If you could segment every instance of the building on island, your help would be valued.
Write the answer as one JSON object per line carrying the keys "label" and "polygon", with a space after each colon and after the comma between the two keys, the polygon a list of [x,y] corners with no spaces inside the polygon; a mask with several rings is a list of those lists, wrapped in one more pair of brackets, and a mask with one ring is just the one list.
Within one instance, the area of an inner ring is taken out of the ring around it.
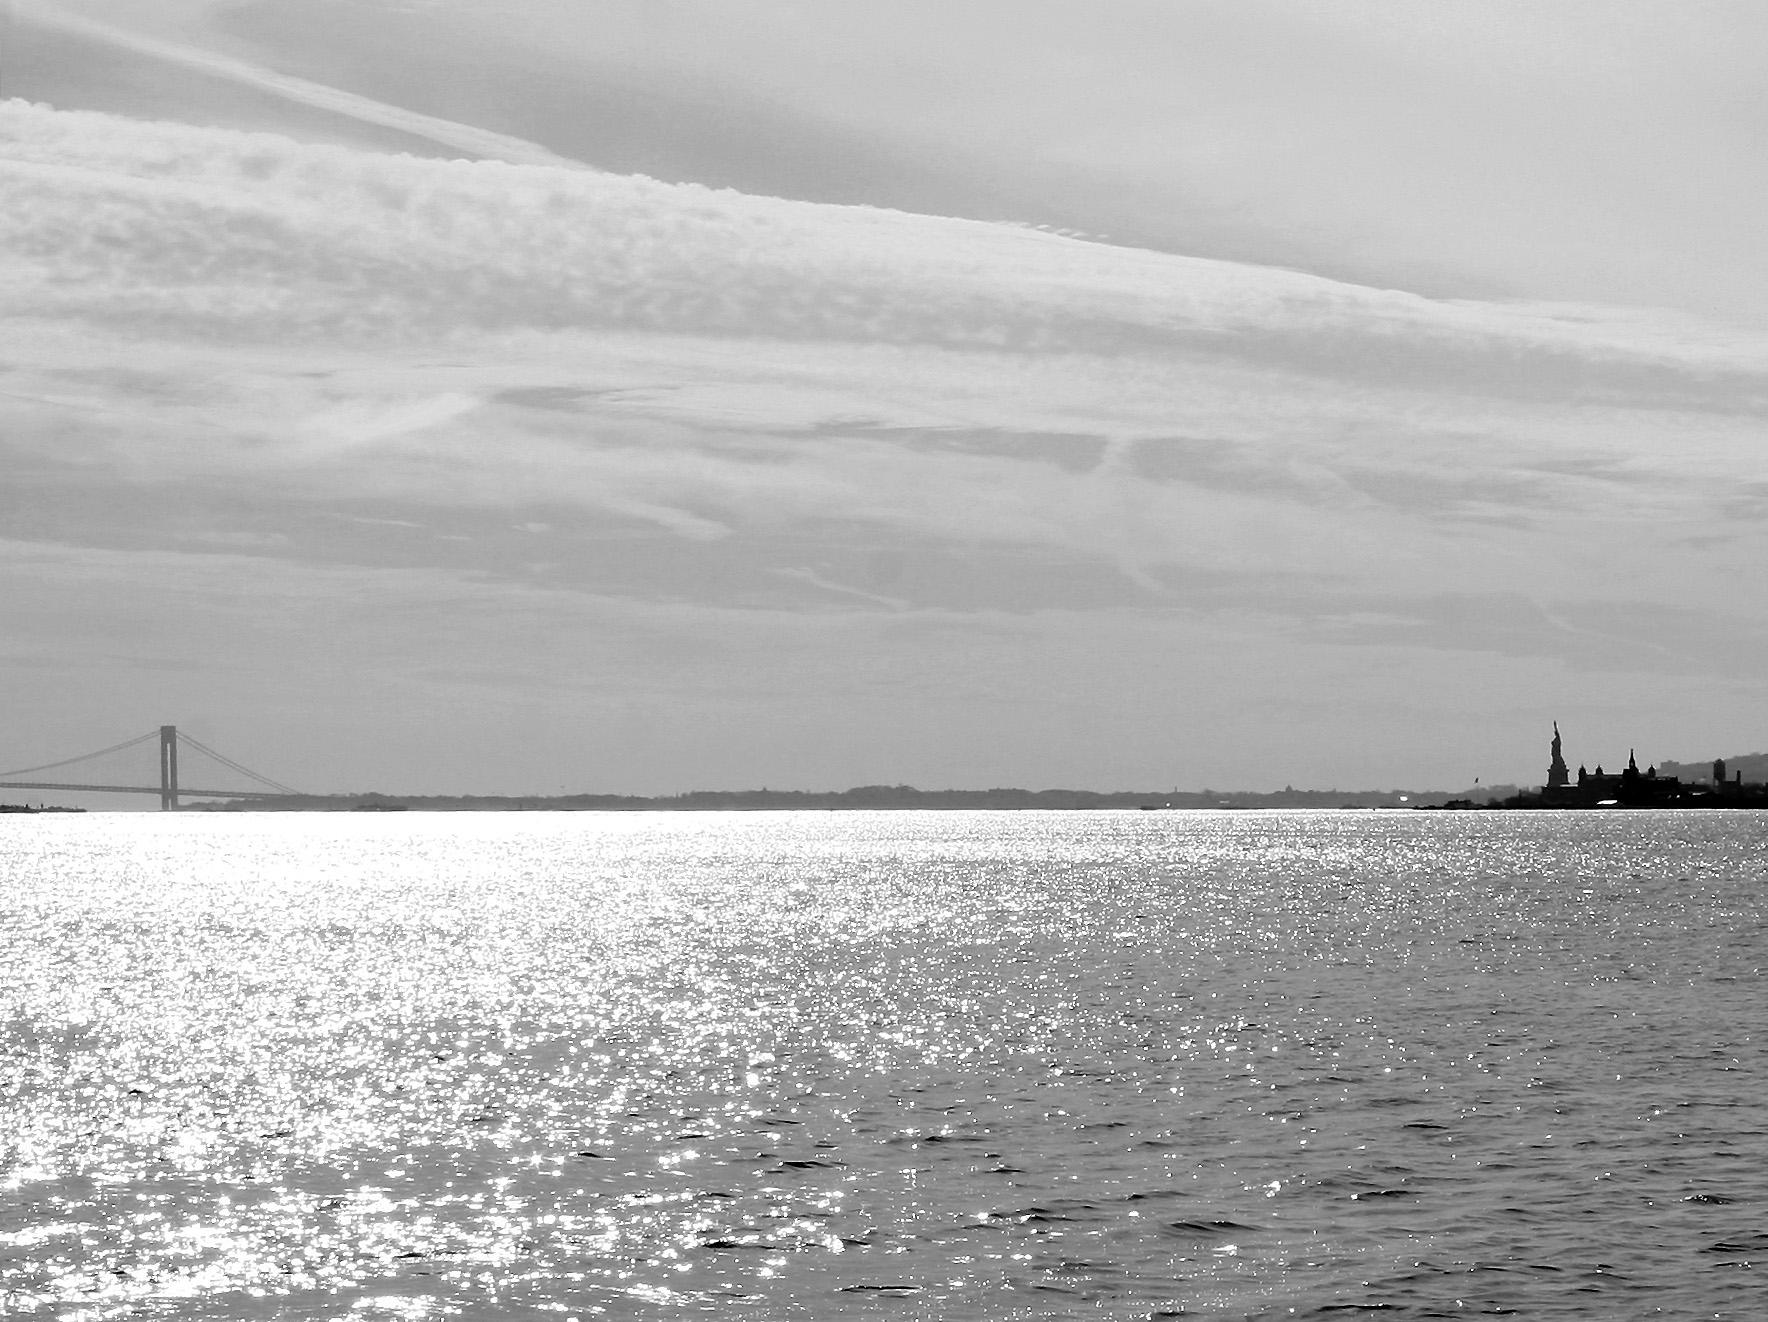
{"label": "building on island", "polygon": [[[1546,782],[1537,792],[1524,791],[1494,805],[1509,808],[1768,808],[1768,785],[1744,782],[1740,771],[1727,780],[1728,768],[1724,759],[1713,762],[1711,784],[1697,772],[1689,781],[1673,774],[1660,774],[1656,764],[1640,770],[1634,750],[1630,750],[1626,767],[1618,773],[1607,773],[1599,763],[1593,771],[1581,764],[1573,777],[1565,760],[1562,737],[1555,721]],[[1679,765],[1676,770],[1686,774],[1688,769]]]}
{"label": "building on island", "polygon": [[1634,751],[1630,749],[1627,767],[1619,773],[1607,773],[1600,763],[1592,770],[1581,764],[1573,781],[1563,756],[1562,738],[1555,721],[1547,783],[1540,790],[1539,801],[1544,806],[1583,807],[1623,806],[1666,806],[1683,801],[1686,789],[1679,777],[1660,776],[1655,765],[1641,772]]}
{"label": "building on island", "polygon": [[1749,790],[1738,781],[1727,781],[1724,760],[1713,763],[1713,784],[1683,780],[1677,775],[1660,774],[1655,764],[1640,770],[1634,750],[1630,750],[1626,767],[1618,773],[1608,773],[1600,763],[1592,770],[1580,764],[1573,779],[1563,758],[1561,735],[1555,722],[1548,778],[1538,795],[1519,795],[1520,806],[1575,807],[1657,807],[1724,806],[1750,806],[1763,797],[1759,786]]}
{"label": "building on island", "polygon": [[1629,760],[1626,768],[1618,774],[1606,774],[1599,764],[1593,773],[1580,767],[1575,789],[1579,798],[1598,805],[1613,803],[1635,806],[1669,802],[1681,798],[1683,786],[1679,777],[1660,776],[1654,764],[1642,773],[1638,767],[1634,751],[1629,749]]}

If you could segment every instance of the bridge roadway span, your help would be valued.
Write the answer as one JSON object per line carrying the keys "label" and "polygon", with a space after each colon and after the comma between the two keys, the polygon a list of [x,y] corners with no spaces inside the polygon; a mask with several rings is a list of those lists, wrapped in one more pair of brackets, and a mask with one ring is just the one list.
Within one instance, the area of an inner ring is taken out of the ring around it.
{"label": "bridge roadway span", "polygon": [[[136,793],[160,796],[166,793],[163,786],[124,786],[17,781],[0,781],[0,789],[24,789],[70,791],[93,793]],[[179,785],[174,792],[180,797],[247,799],[282,799],[308,797],[296,794],[287,794],[269,791],[242,791],[238,790],[214,791],[194,789]]]}

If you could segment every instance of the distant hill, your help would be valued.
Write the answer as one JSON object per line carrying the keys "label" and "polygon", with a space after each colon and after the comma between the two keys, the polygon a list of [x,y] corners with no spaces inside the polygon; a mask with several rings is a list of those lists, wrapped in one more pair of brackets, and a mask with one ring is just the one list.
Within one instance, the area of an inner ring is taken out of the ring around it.
{"label": "distant hill", "polygon": [[[1725,757],[1727,779],[1733,778],[1740,772],[1745,783],[1768,783],[1768,753],[1752,753]],[[1686,781],[1705,781],[1711,779],[1712,761],[1688,764],[1669,761],[1656,764],[1660,775],[1674,776]]]}
{"label": "distant hill", "polygon": [[664,797],[587,794],[556,796],[390,796],[378,793],[241,800],[186,805],[198,811],[523,811],[692,811],[944,809],[955,810],[1289,808],[1388,808],[1440,806],[1453,799],[1484,802],[1515,786],[1493,787],[1456,796],[1442,791],[1361,790],[1199,791],[1098,792],[1079,790],[921,790],[905,785],[873,785],[841,791],[821,792],[768,790],[700,791]]}

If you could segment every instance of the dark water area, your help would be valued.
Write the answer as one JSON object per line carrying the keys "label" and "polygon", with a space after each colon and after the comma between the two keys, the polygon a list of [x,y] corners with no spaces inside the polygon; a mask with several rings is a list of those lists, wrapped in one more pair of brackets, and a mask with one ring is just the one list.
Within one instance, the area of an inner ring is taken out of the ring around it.
{"label": "dark water area", "polygon": [[61,1318],[1048,1318],[1448,1316],[1759,1318],[1768,1295],[1768,1115],[1761,1052],[1768,813],[1451,814],[1005,813],[17,817],[0,836],[0,1313]]}

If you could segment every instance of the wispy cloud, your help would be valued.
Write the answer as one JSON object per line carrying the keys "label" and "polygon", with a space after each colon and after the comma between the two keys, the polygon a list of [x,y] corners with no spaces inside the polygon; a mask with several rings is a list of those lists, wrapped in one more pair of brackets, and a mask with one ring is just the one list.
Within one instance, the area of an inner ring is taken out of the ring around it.
{"label": "wispy cloud", "polygon": [[[210,631],[244,598],[220,585],[248,577],[313,602],[344,646],[410,664],[363,600],[442,629],[463,674],[513,665],[491,602],[578,621],[559,635],[581,646],[613,617],[638,637],[667,625],[678,684],[705,685],[734,638],[761,667],[768,630],[814,653],[757,712],[798,684],[864,705],[859,679],[815,676],[866,651],[956,701],[920,670],[909,628],[967,621],[977,634],[938,655],[986,667],[1028,638],[1081,710],[1089,630],[1132,648],[1144,668],[1191,647],[1187,681],[1255,690],[1291,655],[1373,704],[1401,654],[1485,684],[1513,660],[1580,667],[1611,637],[1623,678],[1641,668],[1739,679],[1734,642],[1759,637],[1768,602],[1744,568],[1768,549],[1759,503],[1768,344],[1673,315],[1583,307],[1438,301],[1285,271],[1109,247],[1015,227],[775,200],[545,166],[422,160],[0,102],[0,242],[14,259],[0,275],[0,458],[9,476],[5,591],[34,602],[31,576],[87,581],[96,601],[131,574],[206,601]],[[1610,609],[1682,623],[1707,646],[1629,650],[1637,634],[1562,628]],[[607,665],[637,692],[650,682],[636,641]],[[535,666],[566,683],[572,657],[547,651]],[[450,626],[449,601],[471,604],[472,628]],[[1385,656],[1361,681],[1343,667]]]}
{"label": "wispy cloud", "polygon": [[1580,308],[1433,301],[1289,272],[1107,247],[1030,230],[854,208],[831,208],[568,170],[379,156],[269,137],[144,124],[7,103],[0,124],[6,155],[9,242],[28,261],[11,281],[17,307],[51,315],[199,333],[434,339],[445,333],[597,328],[912,344],[1025,353],[1174,353],[1310,372],[1495,391],[1587,390],[1620,396],[1681,390],[1761,389],[1760,341],[1678,321]]}

